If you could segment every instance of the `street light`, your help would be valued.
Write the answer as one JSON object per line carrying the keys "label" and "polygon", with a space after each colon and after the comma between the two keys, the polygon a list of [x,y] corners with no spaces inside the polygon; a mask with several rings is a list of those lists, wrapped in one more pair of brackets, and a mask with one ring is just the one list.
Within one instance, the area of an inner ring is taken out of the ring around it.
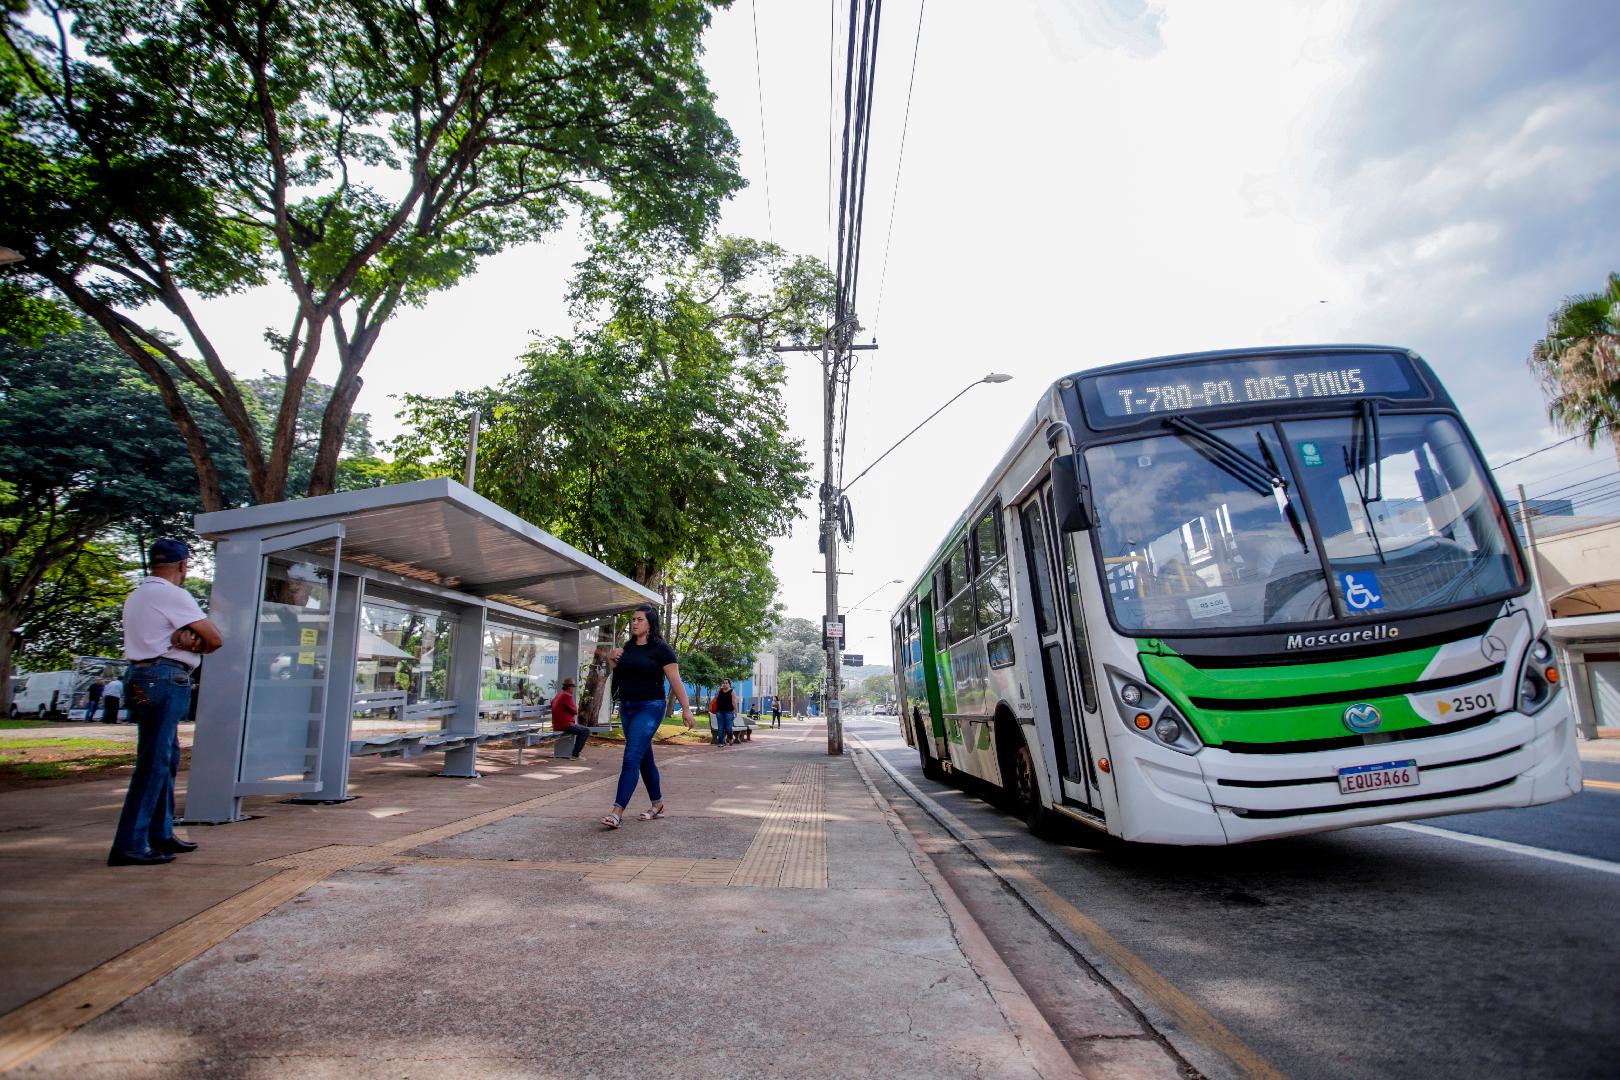
{"label": "street light", "polygon": [[991,373],[970,383],[926,417],[851,480],[842,486],[842,491],[846,493],[851,486],[936,416],[977,385],[984,383],[1002,383],[1012,380],[1011,374]]}
{"label": "street light", "polygon": [[841,625],[838,620],[837,585],[837,546],[844,492],[932,419],[979,383],[1002,383],[1011,380],[1011,375],[991,373],[970,383],[926,417],[848,483],[835,485],[833,473],[832,428],[834,384],[831,378],[824,383],[825,401],[824,417],[826,454],[824,459],[823,510],[822,534],[827,577],[827,599],[824,641],[827,657],[827,681],[824,695],[829,755],[842,755],[843,747],[840,701]]}

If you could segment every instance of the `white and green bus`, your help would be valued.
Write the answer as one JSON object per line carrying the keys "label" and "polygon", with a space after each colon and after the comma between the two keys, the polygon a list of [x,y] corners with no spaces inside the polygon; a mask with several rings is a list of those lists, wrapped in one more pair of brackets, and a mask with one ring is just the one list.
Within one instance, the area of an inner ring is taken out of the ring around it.
{"label": "white and green bus", "polygon": [[1054,383],[916,580],[891,621],[902,729],[929,776],[963,773],[1005,789],[1035,830],[1064,815],[1131,842],[1222,844],[1444,814],[1554,802],[1581,790],[1572,716],[1524,554],[1470,432],[1426,362],[1406,349],[1358,345],[1260,349],[1174,356],[1097,368]]}

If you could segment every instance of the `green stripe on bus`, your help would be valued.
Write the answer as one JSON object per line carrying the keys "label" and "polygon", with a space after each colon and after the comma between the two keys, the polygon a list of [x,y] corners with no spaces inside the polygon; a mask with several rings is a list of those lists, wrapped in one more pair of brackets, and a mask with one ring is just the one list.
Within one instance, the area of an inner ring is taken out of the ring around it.
{"label": "green stripe on bus", "polygon": [[[1266,743],[1342,738],[1353,733],[1342,723],[1346,705],[1332,704],[1258,711],[1226,712],[1209,709],[1188,713],[1200,735],[1208,745],[1219,745],[1227,742]],[[1371,698],[1367,703],[1375,705],[1384,719],[1378,731],[1384,733],[1431,725],[1417,714],[1405,696]]]}
{"label": "green stripe on bus", "polygon": [[[1287,666],[1201,669],[1180,656],[1144,652],[1139,656],[1148,681],[1170,698],[1208,745],[1226,742],[1282,742],[1342,736],[1347,732],[1341,720],[1347,703],[1290,707],[1289,698],[1328,693],[1354,695],[1358,689],[1418,682],[1439,650],[1438,645],[1408,652],[1318,663],[1294,663]],[[1383,732],[1428,724],[1412,708],[1404,695],[1371,699],[1384,715]],[[1251,702],[1276,699],[1277,708],[1225,712],[1216,707],[1194,708],[1192,698]]]}

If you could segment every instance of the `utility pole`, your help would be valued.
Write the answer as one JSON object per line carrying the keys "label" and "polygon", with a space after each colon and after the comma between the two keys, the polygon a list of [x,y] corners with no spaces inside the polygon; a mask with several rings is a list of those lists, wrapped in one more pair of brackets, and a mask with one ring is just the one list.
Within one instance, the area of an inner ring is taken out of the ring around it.
{"label": "utility pole", "polygon": [[[842,625],[839,621],[837,556],[842,499],[842,492],[835,483],[835,425],[840,368],[847,362],[847,353],[858,350],[875,350],[877,345],[852,345],[842,340],[847,327],[852,329],[853,321],[831,327],[824,335],[820,348],[823,372],[824,422],[824,478],[821,488],[821,533],[824,552],[826,581],[826,608],[823,631],[827,671],[823,693],[823,713],[827,724],[828,754],[836,756],[843,754],[840,693],[841,683]],[[781,346],[775,352],[815,351],[815,346]]]}

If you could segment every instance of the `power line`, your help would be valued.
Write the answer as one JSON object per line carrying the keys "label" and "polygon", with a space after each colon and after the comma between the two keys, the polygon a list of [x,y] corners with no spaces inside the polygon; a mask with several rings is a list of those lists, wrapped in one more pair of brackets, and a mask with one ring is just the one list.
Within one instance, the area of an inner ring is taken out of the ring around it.
{"label": "power line", "polygon": [[761,134],[767,212],[768,238],[774,243],[774,230],[769,177],[768,150],[764,109],[757,15],[757,0],[750,0],[753,18],[754,44],[756,56],[756,83]]}
{"label": "power line", "polygon": [[880,286],[873,319],[873,330],[875,334],[880,316],[886,285],[886,277],[903,166],[904,151],[909,124],[909,118],[914,86],[926,0],[922,0],[919,11],[911,71],[908,81],[908,89],[897,163],[891,209],[885,244],[885,251],[880,277]]}
{"label": "power line", "polygon": [[[1536,450],[1491,467],[1494,471],[1519,462],[1547,451],[1577,440],[1590,437],[1589,433],[1582,433],[1542,447]],[[1597,427],[1591,434],[1611,428],[1613,423],[1606,423]]]}

